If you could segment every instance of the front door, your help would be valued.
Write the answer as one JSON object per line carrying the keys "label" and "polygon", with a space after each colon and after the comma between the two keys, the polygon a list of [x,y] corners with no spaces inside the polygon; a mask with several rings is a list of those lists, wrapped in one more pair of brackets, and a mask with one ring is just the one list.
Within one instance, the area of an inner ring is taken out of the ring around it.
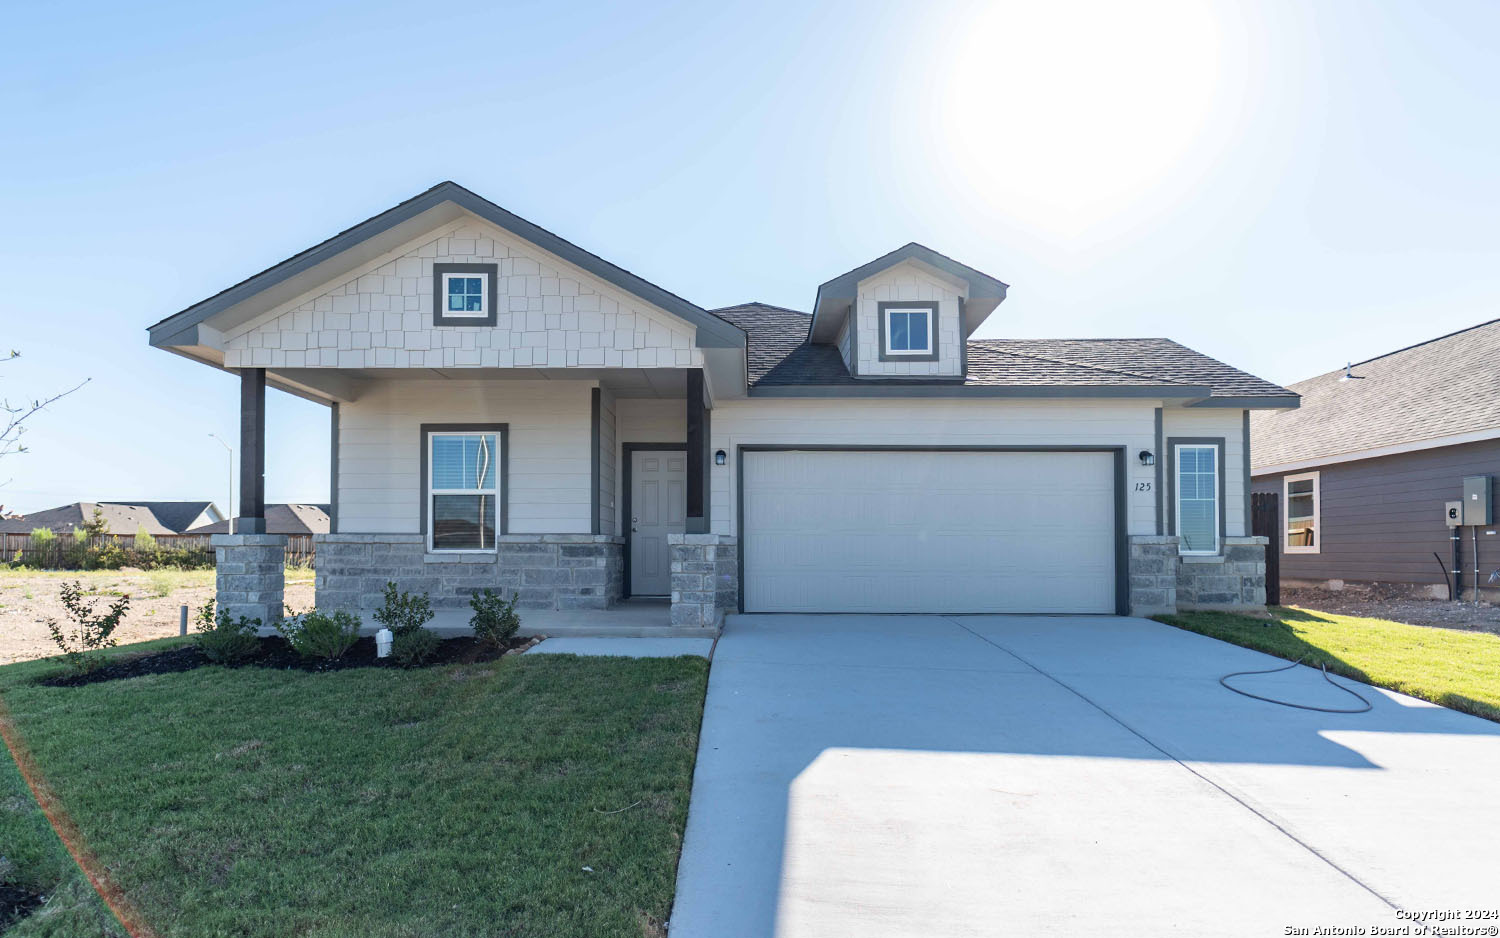
{"label": "front door", "polygon": [[670,553],[666,536],[685,532],[685,492],[686,466],[685,451],[633,451],[631,462],[632,481],[629,544],[631,567],[630,593],[634,596],[664,596],[670,593]]}

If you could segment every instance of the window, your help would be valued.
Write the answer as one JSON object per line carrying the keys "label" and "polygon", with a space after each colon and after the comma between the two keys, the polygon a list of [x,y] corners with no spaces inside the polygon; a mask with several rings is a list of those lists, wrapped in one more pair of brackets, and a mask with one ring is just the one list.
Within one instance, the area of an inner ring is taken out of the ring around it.
{"label": "window", "polygon": [[446,301],[444,315],[448,317],[465,316],[482,317],[486,315],[485,278],[479,275],[461,274],[444,274],[444,293]]}
{"label": "window", "polygon": [[496,505],[500,495],[498,482],[500,459],[498,433],[433,432],[428,435],[428,491],[429,547],[433,550],[494,550],[496,545]]}
{"label": "window", "polygon": [[1319,529],[1319,472],[1284,476],[1284,499],[1286,518],[1283,550],[1288,553],[1316,553],[1320,552]]}
{"label": "window", "polygon": [[886,353],[893,355],[915,355],[931,353],[931,311],[927,309],[887,308],[885,312],[886,322]]}
{"label": "window", "polygon": [[496,321],[497,264],[463,263],[440,263],[432,266],[433,326],[494,326]]}
{"label": "window", "polygon": [[1186,554],[1216,554],[1219,549],[1219,450],[1217,445],[1179,444],[1175,450],[1176,528],[1180,543],[1180,552]]}

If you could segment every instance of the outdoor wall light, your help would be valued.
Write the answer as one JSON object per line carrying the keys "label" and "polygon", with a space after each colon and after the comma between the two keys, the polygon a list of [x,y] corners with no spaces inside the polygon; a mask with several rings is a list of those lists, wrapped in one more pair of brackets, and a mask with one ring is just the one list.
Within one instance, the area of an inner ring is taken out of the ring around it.
{"label": "outdoor wall light", "polygon": [[727,458],[726,452],[721,449],[715,452],[714,457],[715,465],[722,466],[726,464]]}
{"label": "outdoor wall light", "polygon": [[1152,467],[1155,463],[1155,457],[1149,450],[1141,450],[1138,455],[1139,463],[1145,467]]}

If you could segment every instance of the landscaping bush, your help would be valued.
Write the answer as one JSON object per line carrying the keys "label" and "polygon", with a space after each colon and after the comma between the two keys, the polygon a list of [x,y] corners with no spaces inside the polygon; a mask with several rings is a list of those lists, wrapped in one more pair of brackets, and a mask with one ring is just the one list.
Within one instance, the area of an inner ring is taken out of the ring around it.
{"label": "landscaping bush", "polygon": [[373,613],[373,618],[399,636],[422,628],[434,616],[429,598],[426,593],[410,593],[399,590],[396,582],[388,582],[384,589],[382,606]]}
{"label": "landscaping bush", "polygon": [[42,549],[56,540],[56,536],[55,532],[48,528],[42,527],[37,527],[32,530],[29,538],[31,546],[38,549]]}
{"label": "landscaping bush", "polygon": [[133,543],[134,548],[139,551],[153,551],[156,547],[156,541],[153,535],[148,532],[143,524],[138,526]]}
{"label": "landscaping bush", "polygon": [[47,618],[46,623],[51,637],[62,653],[62,660],[76,673],[87,673],[99,665],[97,651],[116,645],[113,634],[127,612],[130,602],[129,594],[120,597],[102,614],[94,613],[99,599],[84,600],[81,582],[65,583],[60,586],[60,599],[72,623],[66,630],[55,619]]}
{"label": "landscaping bush", "polygon": [[391,659],[403,667],[416,667],[426,662],[436,654],[441,644],[441,638],[431,630],[423,628],[418,628],[405,632],[396,634],[392,640]]}
{"label": "landscaping bush", "polygon": [[209,660],[219,664],[230,665],[237,664],[251,657],[259,648],[257,632],[261,624],[260,619],[243,616],[233,620],[227,610],[215,608],[215,600],[210,597],[199,611],[197,618],[197,631],[194,637],[195,646]]}
{"label": "landscaping bush", "polygon": [[498,647],[503,646],[516,634],[520,624],[520,617],[515,608],[519,593],[513,593],[511,598],[507,600],[491,589],[486,588],[471,594],[470,603],[473,613],[469,621],[477,639]]}
{"label": "landscaping bush", "polygon": [[276,629],[296,652],[305,657],[337,660],[357,642],[361,621],[358,617],[341,610],[330,614],[313,610],[305,613],[284,619],[276,624]]}

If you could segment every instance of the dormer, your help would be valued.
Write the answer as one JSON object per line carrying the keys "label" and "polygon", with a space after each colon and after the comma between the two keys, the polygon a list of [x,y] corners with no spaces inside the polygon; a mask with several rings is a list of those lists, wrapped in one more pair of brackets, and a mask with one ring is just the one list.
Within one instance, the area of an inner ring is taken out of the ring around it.
{"label": "dormer", "polygon": [[851,376],[873,379],[965,378],[965,342],[1006,296],[1007,284],[921,245],[912,243],[824,284],[818,289],[808,341],[837,346]]}

